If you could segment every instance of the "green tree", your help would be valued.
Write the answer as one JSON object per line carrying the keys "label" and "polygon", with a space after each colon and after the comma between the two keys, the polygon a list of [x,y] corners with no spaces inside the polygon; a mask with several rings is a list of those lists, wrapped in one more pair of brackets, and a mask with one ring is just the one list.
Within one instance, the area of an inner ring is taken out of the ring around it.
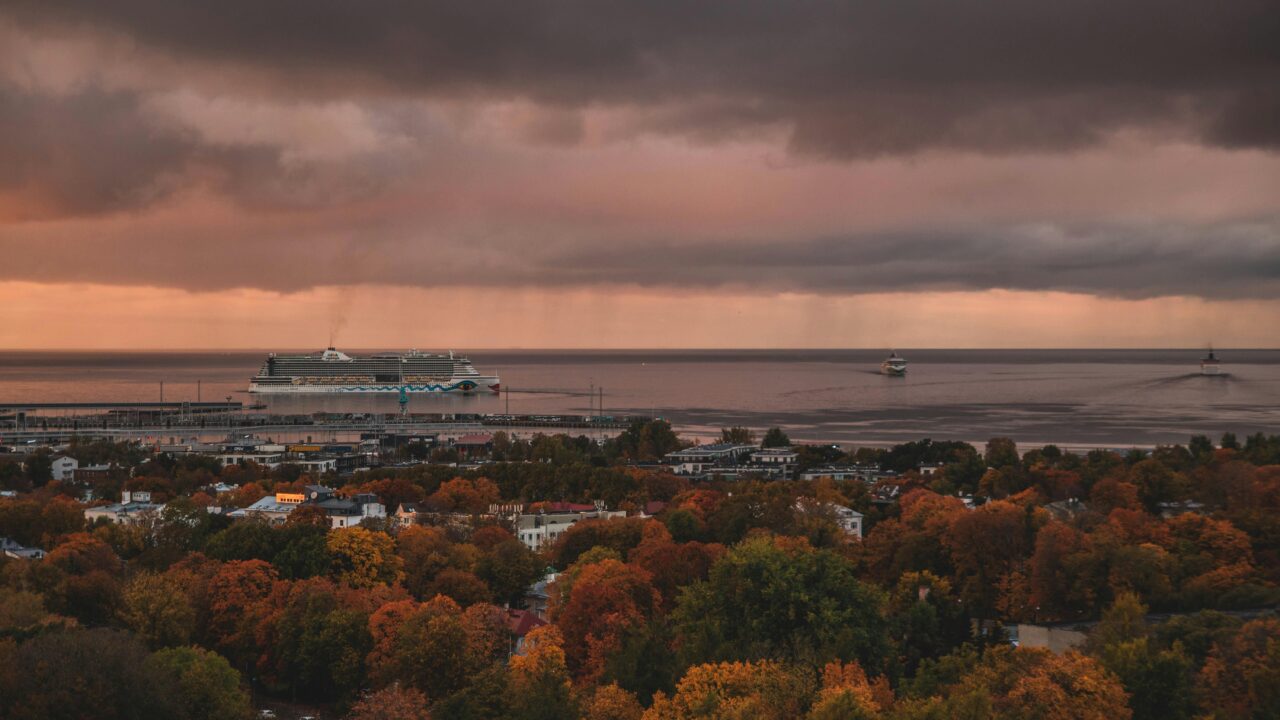
{"label": "green tree", "polygon": [[881,595],[872,587],[858,581],[850,563],[830,550],[814,550],[802,541],[757,537],[741,542],[712,567],[708,580],[690,585],[681,596],[672,618],[685,664],[691,665],[706,662],[772,659],[818,667],[833,659],[856,659],[872,671],[880,670],[888,648]]}
{"label": "green tree", "polygon": [[792,443],[789,437],[781,428],[773,427],[767,431],[762,441],[761,446],[765,448],[790,447]]}
{"label": "green tree", "polygon": [[191,607],[183,588],[174,576],[143,573],[134,577],[125,587],[122,620],[153,648],[187,644],[191,637],[191,630],[195,620],[195,610]]}
{"label": "green tree", "polygon": [[755,433],[748,428],[739,426],[728,428],[723,428],[721,432],[721,442],[743,445],[755,444]]}
{"label": "green tree", "polygon": [[252,714],[248,695],[241,687],[240,676],[223,657],[213,652],[195,647],[180,647],[160,650],[146,660],[146,669],[159,681],[157,687],[166,687],[174,694],[177,707],[181,709],[177,716],[191,720],[247,720]]}
{"label": "green tree", "polygon": [[1021,461],[1016,444],[1012,439],[997,437],[988,441],[984,455],[984,459],[988,467],[996,469],[1013,466],[1020,466]]}

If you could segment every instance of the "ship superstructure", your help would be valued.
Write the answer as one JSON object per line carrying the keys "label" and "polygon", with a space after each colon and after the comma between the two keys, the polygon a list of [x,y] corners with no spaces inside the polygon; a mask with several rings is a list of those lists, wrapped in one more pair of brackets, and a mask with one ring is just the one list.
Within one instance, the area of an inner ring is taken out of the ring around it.
{"label": "ship superstructure", "polygon": [[1201,375],[1217,375],[1221,374],[1221,361],[1210,348],[1208,355],[1201,359],[1200,368]]}
{"label": "ship superstructure", "polygon": [[413,349],[405,353],[381,353],[365,356],[352,356],[331,347],[322,352],[302,355],[284,355],[270,354],[257,375],[250,380],[249,393],[473,393],[479,391],[499,392],[501,380],[495,375],[480,375],[468,358],[449,354],[423,353]]}
{"label": "ship superstructure", "polygon": [[902,376],[906,374],[907,368],[907,361],[903,358],[898,356],[896,352],[892,352],[890,357],[884,360],[881,365],[881,373],[893,376]]}

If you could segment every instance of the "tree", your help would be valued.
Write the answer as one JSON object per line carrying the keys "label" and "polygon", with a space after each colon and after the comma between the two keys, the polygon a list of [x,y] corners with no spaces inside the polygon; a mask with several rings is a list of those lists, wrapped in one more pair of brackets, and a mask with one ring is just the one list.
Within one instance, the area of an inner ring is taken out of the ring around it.
{"label": "tree", "polygon": [[270,564],[260,560],[227,562],[213,574],[208,583],[209,609],[208,632],[214,645],[242,663],[243,669],[253,657],[255,647],[253,637],[256,621],[257,606],[271,594],[277,581],[276,572]]}
{"label": "tree", "polygon": [[1213,713],[1213,717],[1227,720],[1280,717],[1280,621],[1271,618],[1247,622],[1234,637],[1215,646],[1196,679],[1196,690],[1202,710]]}
{"label": "tree", "polygon": [[519,603],[529,585],[543,575],[545,565],[534,552],[508,533],[504,533],[505,537],[492,545],[475,561],[474,574],[486,583],[495,602],[506,603]]}
{"label": "tree", "polygon": [[984,460],[989,468],[998,469],[1012,466],[1021,467],[1021,461],[1016,444],[1011,438],[996,437],[991,439],[987,442],[984,454]]}
{"label": "tree", "polygon": [[448,596],[464,607],[477,603],[486,602],[492,599],[489,586],[473,573],[449,568],[440,572],[428,587],[427,595],[433,596],[438,595]]}
{"label": "tree", "polygon": [[888,688],[887,679],[882,676],[878,684],[874,687],[858,663],[843,664],[838,662],[831,662],[823,669],[823,685],[818,697],[806,718],[810,720],[871,720],[879,715],[880,710],[892,700],[892,691]]}
{"label": "tree", "polygon": [[180,647],[161,650],[146,659],[146,668],[158,681],[156,687],[165,687],[173,693],[179,712],[177,716],[194,720],[247,720],[251,715],[249,696],[241,689],[240,676],[223,657],[213,652],[195,647]]}
{"label": "tree", "polygon": [[415,525],[400,531],[396,538],[397,551],[405,570],[405,588],[418,599],[427,599],[435,594],[431,586],[437,575],[447,568],[469,571],[470,561],[464,557],[464,552],[448,539],[444,531],[438,528]]}
{"label": "tree", "polygon": [[583,567],[574,580],[566,605],[554,609],[555,620],[563,633],[564,651],[575,674],[593,681],[603,673],[610,656],[621,648],[625,634],[631,629],[642,626],[655,615],[660,605],[660,596],[651,583],[651,576],[645,570],[611,559],[607,559]]}
{"label": "tree", "polygon": [[640,720],[643,708],[634,695],[615,684],[609,684],[597,687],[583,707],[583,720]]}
{"label": "tree", "polygon": [[487,478],[478,478],[474,480],[458,477],[442,484],[437,491],[426,499],[425,504],[434,511],[445,512],[483,513],[488,511],[490,505],[495,504],[501,499],[497,486]]}
{"label": "tree", "polygon": [[767,448],[790,447],[792,443],[790,439],[784,431],[777,427],[773,427],[767,431],[762,441],[761,446]]}
{"label": "tree", "polygon": [[512,716],[531,720],[559,720],[578,716],[576,704],[572,695],[562,638],[555,625],[546,625],[533,630],[526,636],[523,654],[513,655],[509,663]]}
{"label": "tree", "polygon": [[183,717],[174,704],[171,690],[144,666],[148,654],[143,644],[127,632],[102,628],[88,630],[75,629],[43,633],[15,647],[0,641],[0,664],[7,670],[0,673],[0,716],[10,720],[50,720],[58,718],[74,718],[78,720],[129,720],[133,718]]}
{"label": "tree", "polygon": [[810,689],[802,678],[786,670],[782,664],[769,661],[703,664],[691,667],[678,684],[675,692],[670,698],[661,693],[654,697],[653,705],[641,716],[646,720],[737,720],[747,718],[766,720],[792,720],[802,715],[803,709],[808,703]]}
{"label": "tree", "polygon": [[1179,646],[1165,650],[1156,650],[1145,636],[1129,640],[1121,640],[1108,645],[1101,650],[1099,658],[1103,666],[1116,676],[1130,696],[1129,704],[1135,720],[1185,720],[1192,717],[1191,661]]}
{"label": "tree", "polygon": [[750,538],[732,549],[712,567],[707,581],[693,584],[682,593],[672,617],[685,661],[690,664],[719,661],[773,659],[819,667],[833,659],[856,659],[867,667],[878,671],[887,652],[882,596],[873,588],[858,581],[848,561],[828,550],[814,550],[805,543],[765,537]]}
{"label": "tree", "polygon": [[721,441],[725,443],[730,443],[740,445],[747,445],[755,443],[755,433],[748,428],[737,426],[729,428],[723,428],[721,432]]}
{"label": "tree", "polygon": [[410,601],[392,602],[378,609],[368,620],[373,644],[368,658],[369,674],[376,685],[397,682],[421,690],[430,698],[442,700],[467,686],[473,676],[491,664],[508,649],[506,630],[494,625],[496,610],[490,606],[474,605],[464,613],[454,601],[443,595],[421,604]]}
{"label": "tree", "polygon": [[[999,645],[988,648],[979,661],[975,656],[941,659],[942,668],[932,667],[926,674],[932,678],[926,683],[914,682],[915,701],[904,704],[907,718],[953,718],[1003,720],[1034,718],[1045,720],[1128,720],[1132,716],[1123,687],[1113,675],[1091,658],[1073,652],[1057,655],[1045,649],[1030,649]],[[920,697],[921,689],[926,689],[931,696]]]}
{"label": "tree", "polygon": [[279,549],[275,530],[265,522],[252,519],[247,519],[236,523],[210,537],[205,545],[204,551],[211,557],[222,561],[243,560],[263,560],[270,561]]}
{"label": "tree", "polygon": [[365,694],[352,708],[347,720],[432,720],[428,708],[426,695],[413,688],[403,688],[398,685],[393,685],[377,691]]}
{"label": "tree", "polygon": [[122,619],[132,629],[152,648],[156,648],[186,644],[190,639],[195,613],[182,589],[174,576],[143,573],[134,577],[125,587]]}
{"label": "tree", "polygon": [[332,572],[339,581],[355,587],[372,587],[381,583],[398,583],[403,577],[401,558],[395,554],[394,541],[385,533],[366,529],[362,527],[350,527],[332,531],[327,535],[327,549],[331,557]]}

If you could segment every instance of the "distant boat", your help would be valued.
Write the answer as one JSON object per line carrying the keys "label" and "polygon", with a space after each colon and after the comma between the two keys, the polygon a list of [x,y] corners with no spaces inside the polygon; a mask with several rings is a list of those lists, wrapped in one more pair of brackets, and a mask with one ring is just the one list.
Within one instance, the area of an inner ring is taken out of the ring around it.
{"label": "distant boat", "polygon": [[1200,371],[1202,375],[1217,375],[1221,374],[1221,361],[1216,356],[1211,348],[1207,355],[1201,360],[1200,367]]}
{"label": "distant boat", "polygon": [[890,357],[884,360],[880,367],[882,373],[887,375],[896,376],[905,376],[907,369],[907,361],[893,352]]}

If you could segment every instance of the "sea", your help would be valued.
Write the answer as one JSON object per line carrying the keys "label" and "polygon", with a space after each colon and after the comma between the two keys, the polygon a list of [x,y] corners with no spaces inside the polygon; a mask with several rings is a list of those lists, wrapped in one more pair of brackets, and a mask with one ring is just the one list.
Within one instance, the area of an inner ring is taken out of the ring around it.
{"label": "sea", "polygon": [[[991,437],[1010,437],[1026,447],[1051,443],[1070,448],[1128,448],[1187,441],[1193,435],[1280,433],[1280,350],[1218,350],[1224,374],[1214,377],[1198,373],[1203,350],[992,350],[898,349],[911,365],[905,378],[879,374],[885,350],[488,350],[469,353],[480,372],[500,374],[506,393],[469,396],[412,396],[409,412],[445,413],[653,415],[667,419],[689,437],[710,438],[724,426],[783,427],[793,439],[855,446],[882,445],[925,438],[984,442]],[[51,402],[139,402],[230,399],[263,404],[262,413],[399,412],[397,395],[291,397],[249,396],[245,388],[266,357],[266,351],[167,351],[121,352],[20,351],[0,353],[0,404]]]}

